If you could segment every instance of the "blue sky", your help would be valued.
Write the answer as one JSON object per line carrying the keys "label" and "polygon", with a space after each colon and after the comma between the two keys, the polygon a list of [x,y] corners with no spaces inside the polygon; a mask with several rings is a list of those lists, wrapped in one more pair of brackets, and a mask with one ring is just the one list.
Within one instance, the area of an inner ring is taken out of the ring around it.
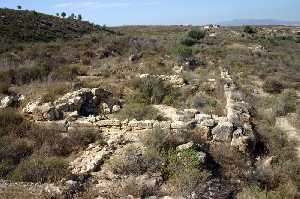
{"label": "blue sky", "polygon": [[34,10],[50,14],[64,11],[68,14],[74,13],[82,15],[84,19],[101,25],[105,24],[109,26],[122,25],[153,25],[190,24],[197,25],[215,23],[235,19],[269,19],[296,20],[300,21],[300,0],[41,0],[0,0],[0,7],[16,8],[17,5],[21,5],[25,9]]}

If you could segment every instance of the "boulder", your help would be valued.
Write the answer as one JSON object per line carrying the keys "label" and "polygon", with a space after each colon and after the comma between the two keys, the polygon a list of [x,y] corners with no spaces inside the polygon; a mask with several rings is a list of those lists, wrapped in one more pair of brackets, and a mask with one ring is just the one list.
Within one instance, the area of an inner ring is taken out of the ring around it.
{"label": "boulder", "polygon": [[200,123],[201,122],[205,120],[207,120],[212,119],[211,115],[205,114],[196,114],[195,116],[195,120]]}
{"label": "boulder", "polygon": [[115,113],[120,111],[121,109],[122,108],[118,105],[114,105],[112,108],[112,112]]}
{"label": "boulder", "polygon": [[212,129],[213,140],[215,141],[226,142],[230,142],[232,138],[233,128],[233,124],[230,122],[220,122],[216,127]]}
{"label": "boulder", "polygon": [[38,101],[29,102],[23,109],[23,112],[29,114],[33,114],[36,110],[38,107],[40,103],[40,99],[36,100]]}
{"label": "boulder", "polygon": [[176,121],[171,123],[171,128],[174,129],[183,129],[187,127],[186,123],[182,121]]}
{"label": "boulder", "polygon": [[111,127],[115,126],[116,127],[120,127],[121,125],[121,121],[112,119],[113,120],[101,120],[97,122],[96,123],[97,126],[100,127]]}
{"label": "boulder", "polygon": [[164,121],[158,122],[160,121],[155,121],[153,124],[153,128],[169,129],[171,128],[171,122],[169,121]]}
{"label": "boulder", "polygon": [[204,126],[212,128],[213,127],[216,125],[216,121],[213,119],[207,119],[203,120],[200,124],[200,126]]}
{"label": "boulder", "polygon": [[177,146],[176,149],[178,151],[180,151],[192,148],[194,145],[195,144],[191,141],[192,142],[188,142],[188,143]]}
{"label": "boulder", "polygon": [[3,98],[0,103],[0,108],[6,108],[12,106],[16,103],[18,102],[18,98],[15,97],[17,96],[7,96]]}

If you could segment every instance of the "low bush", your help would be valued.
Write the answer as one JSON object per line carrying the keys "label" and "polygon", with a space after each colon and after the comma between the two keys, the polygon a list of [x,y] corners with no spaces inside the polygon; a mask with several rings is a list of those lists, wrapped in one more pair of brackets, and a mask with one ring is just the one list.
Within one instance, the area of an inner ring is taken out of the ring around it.
{"label": "low bush", "polygon": [[133,146],[130,146],[126,148],[126,149],[122,154],[113,156],[109,161],[108,163],[113,172],[117,174],[128,175],[139,175],[143,174],[146,170],[146,166],[142,154],[137,154],[138,149]]}
{"label": "low bush", "polygon": [[255,34],[257,32],[255,28],[256,27],[250,26],[245,26],[243,30],[245,33],[251,34]]}
{"label": "low bush", "polygon": [[271,191],[260,189],[257,185],[253,185],[243,188],[242,191],[237,194],[237,199],[289,199],[296,198],[297,196],[297,187],[294,185],[290,183],[286,183],[281,185],[276,189]]}
{"label": "low bush", "polygon": [[60,96],[70,91],[71,89],[72,88],[68,85],[64,83],[57,83],[53,85],[52,85],[47,89],[47,93],[46,93],[42,96],[41,101],[42,103],[53,102]]}
{"label": "low bush", "polygon": [[275,104],[274,104],[272,108],[274,113],[278,116],[284,116],[288,114],[288,113],[295,112],[296,110],[297,97],[297,93],[293,90],[285,90],[280,96],[279,95]]}
{"label": "low bush", "polygon": [[45,158],[38,158],[32,157],[30,158],[22,161],[18,166],[12,173],[10,178],[15,181],[43,183],[48,182],[57,182],[71,174],[70,173],[67,164],[63,159],[55,157]]}
{"label": "low bush", "polygon": [[179,62],[182,62],[192,57],[193,55],[193,50],[192,48],[180,45],[181,46],[178,46],[172,49],[172,53],[176,56]]}
{"label": "low bush", "polygon": [[194,39],[190,37],[186,36],[181,39],[181,44],[187,46],[193,46],[197,41]]}
{"label": "low bush", "polygon": [[266,80],[263,85],[263,88],[266,92],[271,93],[281,93],[284,88],[283,84],[278,80],[273,78],[270,78]]}
{"label": "low bush", "polygon": [[198,40],[203,39],[205,37],[206,33],[205,31],[197,30],[192,30],[188,32],[188,36],[193,39]]}
{"label": "low bush", "polygon": [[166,164],[163,167],[163,171],[164,175],[168,177],[167,185],[172,186],[174,190],[178,191],[177,193],[181,194],[185,197],[189,198],[193,192],[199,194],[197,191],[200,191],[203,184],[207,180],[210,175],[210,173],[203,169],[201,169],[199,159],[196,151],[192,149],[187,149],[179,152],[173,151],[165,152],[165,160]]}
{"label": "low bush", "polygon": [[178,98],[180,97],[180,93],[171,87],[171,85],[166,84],[164,81],[159,78],[148,76],[148,77],[136,80],[133,81],[132,84],[135,90],[135,94],[127,98],[128,103],[135,103],[156,104],[160,104],[164,102],[168,104],[168,105],[177,104],[178,102]]}
{"label": "low bush", "polygon": [[130,119],[143,120],[154,120],[159,119],[158,111],[152,107],[152,106],[140,103],[132,103],[124,106],[118,114],[117,117],[121,119],[127,119],[132,120]]}

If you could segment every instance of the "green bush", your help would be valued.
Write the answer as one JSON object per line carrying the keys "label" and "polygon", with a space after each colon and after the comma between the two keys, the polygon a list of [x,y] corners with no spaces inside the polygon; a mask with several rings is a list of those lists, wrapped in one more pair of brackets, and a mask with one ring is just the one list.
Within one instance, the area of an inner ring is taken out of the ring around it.
{"label": "green bush", "polygon": [[194,39],[190,37],[186,36],[181,39],[181,44],[187,46],[193,46],[197,41]]}
{"label": "green bush", "polygon": [[273,106],[272,108],[274,113],[279,116],[284,116],[289,113],[294,112],[296,111],[297,95],[296,91],[292,90],[285,90],[278,98],[276,102]]}
{"label": "green bush", "polygon": [[109,161],[108,163],[113,172],[117,174],[128,175],[139,175],[143,174],[146,170],[145,163],[142,155],[137,155],[137,153],[138,149],[132,146],[128,146],[130,147],[127,147],[123,154],[113,156]]}
{"label": "green bush", "polygon": [[193,52],[192,48],[180,45],[181,46],[178,46],[172,49],[172,53],[176,56],[179,61],[184,61],[192,57],[193,56]]}
{"label": "green bush", "polygon": [[127,119],[132,120],[130,119],[143,120],[154,120],[158,119],[159,115],[158,116],[158,111],[149,105],[144,104],[140,103],[132,103],[124,106],[118,114],[117,117],[121,119]]}
{"label": "green bush", "polygon": [[189,198],[193,192],[199,194],[197,191],[200,191],[201,187],[207,180],[210,174],[207,170],[201,169],[199,159],[197,155],[197,151],[191,149],[187,149],[179,152],[173,151],[165,152],[165,160],[166,164],[164,165],[162,170],[164,175],[168,177],[168,181],[167,184],[174,187],[177,191],[185,197]]}
{"label": "green bush", "polygon": [[257,32],[255,28],[256,27],[250,26],[245,26],[243,30],[245,33],[251,34],[255,34]]}
{"label": "green bush", "polygon": [[25,160],[20,163],[17,168],[13,171],[11,176],[10,178],[15,181],[30,182],[40,183],[51,182],[57,182],[66,177],[70,175],[67,164],[63,159],[55,157],[45,158],[38,158],[32,157],[30,158]]}
{"label": "green bush", "polygon": [[166,97],[168,98],[166,102],[170,103],[172,102],[176,102],[176,99],[179,95],[172,87],[159,78],[154,77],[152,76],[148,76],[148,77],[140,79],[133,81],[133,86],[136,91],[136,93],[128,98],[128,103],[138,103],[155,104],[159,104],[163,102]]}
{"label": "green bush", "polygon": [[266,80],[263,85],[263,89],[267,92],[272,93],[281,93],[284,88],[283,84],[278,80],[273,78],[270,78]]}
{"label": "green bush", "polygon": [[203,39],[205,37],[206,33],[205,31],[197,30],[192,30],[188,32],[188,36],[193,39],[198,40]]}
{"label": "green bush", "polygon": [[42,103],[53,102],[60,96],[71,90],[71,88],[67,85],[62,83],[59,83],[52,85],[47,89],[47,93],[46,93],[42,96],[41,101]]}
{"label": "green bush", "polygon": [[297,187],[294,185],[290,183],[286,183],[281,185],[277,188],[277,189],[269,191],[261,189],[257,185],[253,185],[243,188],[242,191],[237,194],[237,199],[289,199],[296,198],[297,196]]}

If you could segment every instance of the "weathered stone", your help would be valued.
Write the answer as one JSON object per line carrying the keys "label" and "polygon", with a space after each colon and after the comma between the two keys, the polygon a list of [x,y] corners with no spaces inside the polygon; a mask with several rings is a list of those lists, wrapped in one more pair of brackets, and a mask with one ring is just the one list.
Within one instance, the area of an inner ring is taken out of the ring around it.
{"label": "weathered stone", "polygon": [[205,120],[207,120],[212,119],[211,115],[205,114],[196,114],[195,116],[195,120],[200,123],[201,122]]}
{"label": "weathered stone", "polygon": [[50,107],[49,109],[44,116],[46,115],[47,120],[52,121],[62,120],[63,118],[63,113],[58,110],[54,107]]}
{"label": "weathered stone", "polygon": [[233,124],[230,122],[222,122],[224,123],[220,123],[212,130],[213,140],[217,141],[226,142],[230,142],[232,138],[233,128]]}
{"label": "weathered stone", "polygon": [[121,121],[117,120],[101,120],[97,122],[96,121],[96,125],[99,127],[111,127],[115,126],[116,127],[120,127],[121,125]]}
{"label": "weathered stone", "polygon": [[177,146],[176,149],[178,151],[180,151],[192,148],[194,144],[192,141],[190,142],[188,142],[188,143]]}
{"label": "weathered stone", "polygon": [[7,96],[3,98],[0,103],[0,108],[6,108],[12,106],[16,103],[18,103],[18,98],[15,96]]}
{"label": "weathered stone", "polygon": [[176,121],[171,123],[171,128],[174,129],[182,129],[186,128],[186,123],[181,121]]}
{"label": "weathered stone", "polygon": [[104,114],[110,114],[111,111],[109,107],[106,103],[102,103],[101,106],[101,113]]}
{"label": "weathered stone", "polygon": [[206,153],[202,152],[196,152],[197,157],[199,162],[200,163],[204,164],[206,160]]}
{"label": "weathered stone", "polygon": [[207,119],[203,120],[200,124],[201,126],[214,127],[216,125],[216,121],[213,119]]}
{"label": "weathered stone", "polygon": [[120,111],[121,109],[122,108],[118,105],[114,105],[112,108],[112,112],[115,113]]}
{"label": "weathered stone", "polygon": [[96,146],[98,145],[91,144],[85,152],[79,157],[70,163],[70,168],[72,169],[72,173],[75,174],[83,174],[91,172],[95,170],[99,164],[101,164],[105,158],[106,158],[110,155],[112,151],[106,147]]}
{"label": "weathered stone", "polygon": [[160,121],[155,121],[153,124],[153,128],[169,129],[171,128],[171,122],[169,121],[162,121],[158,122]]}
{"label": "weathered stone", "polygon": [[38,101],[29,102],[23,109],[23,112],[26,113],[31,114],[35,112],[36,112],[36,110],[38,107],[40,103],[40,99],[36,100]]}
{"label": "weathered stone", "polygon": [[63,120],[59,120],[61,121],[38,121],[35,123],[43,129],[56,130],[56,131],[65,132],[67,131],[66,122]]}
{"label": "weathered stone", "polygon": [[205,126],[197,126],[196,132],[195,132],[194,136],[196,136],[196,138],[203,140],[207,140],[211,139],[211,135],[209,127]]}

